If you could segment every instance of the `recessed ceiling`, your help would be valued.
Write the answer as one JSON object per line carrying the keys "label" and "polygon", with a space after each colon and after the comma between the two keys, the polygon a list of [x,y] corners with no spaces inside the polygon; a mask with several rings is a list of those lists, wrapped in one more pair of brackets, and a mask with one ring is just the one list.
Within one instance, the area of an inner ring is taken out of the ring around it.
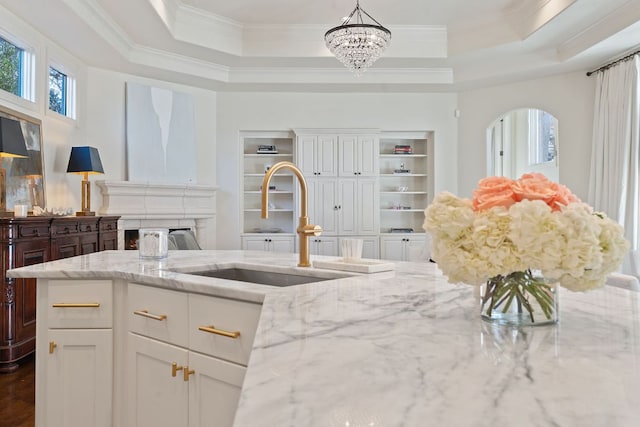
{"label": "recessed ceiling", "polygon": [[592,69],[637,47],[640,28],[640,0],[449,0],[445,1],[411,0],[392,2],[385,0],[361,0],[360,6],[393,32],[391,46],[362,77],[355,77],[331,55],[323,44],[324,32],[335,25],[355,7],[355,0],[234,0],[29,0],[0,0],[0,4],[89,65],[219,90],[406,91],[450,91],[573,71]]}

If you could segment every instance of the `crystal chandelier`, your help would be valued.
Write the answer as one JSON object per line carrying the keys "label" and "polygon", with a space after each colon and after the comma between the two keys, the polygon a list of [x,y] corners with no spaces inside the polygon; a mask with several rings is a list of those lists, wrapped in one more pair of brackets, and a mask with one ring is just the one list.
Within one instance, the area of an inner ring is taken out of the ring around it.
{"label": "crystal chandelier", "polygon": [[[359,0],[357,0],[356,7],[341,25],[328,30],[325,34],[325,42],[328,49],[348,68],[357,75],[362,74],[371,65],[375,62],[389,45],[391,38],[391,32],[372,17],[359,6]],[[366,25],[363,20],[363,14],[374,22]],[[355,23],[350,23],[353,18]]]}

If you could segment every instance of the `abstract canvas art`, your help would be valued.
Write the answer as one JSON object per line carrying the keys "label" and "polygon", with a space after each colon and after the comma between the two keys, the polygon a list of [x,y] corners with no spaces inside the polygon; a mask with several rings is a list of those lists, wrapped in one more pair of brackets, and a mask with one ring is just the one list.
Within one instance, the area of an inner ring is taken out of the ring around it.
{"label": "abstract canvas art", "polygon": [[126,136],[128,181],[139,182],[174,183],[195,183],[197,178],[194,121],[194,103],[191,95],[160,88],[129,82],[126,85]]}

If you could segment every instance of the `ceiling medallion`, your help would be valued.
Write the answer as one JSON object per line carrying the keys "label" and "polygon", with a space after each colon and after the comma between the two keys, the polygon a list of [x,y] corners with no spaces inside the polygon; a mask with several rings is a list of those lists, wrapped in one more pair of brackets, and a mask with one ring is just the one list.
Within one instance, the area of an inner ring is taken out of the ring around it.
{"label": "ceiling medallion", "polygon": [[[357,75],[360,75],[377,60],[390,44],[391,32],[360,7],[357,0],[356,7],[344,21],[341,25],[328,30],[325,34],[325,42],[328,49],[349,69]],[[363,14],[374,22],[366,24],[363,20]],[[350,23],[354,17],[354,23]]]}

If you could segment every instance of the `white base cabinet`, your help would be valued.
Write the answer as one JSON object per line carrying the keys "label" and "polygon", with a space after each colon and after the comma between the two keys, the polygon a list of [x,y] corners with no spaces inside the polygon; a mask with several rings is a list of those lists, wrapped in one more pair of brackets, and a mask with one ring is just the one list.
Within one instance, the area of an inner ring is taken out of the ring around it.
{"label": "white base cabinet", "polygon": [[37,288],[36,427],[64,426],[189,427],[232,426],[261,310],[260,304],[155,287],[118,280],[38,280]]}
{"label": "white base cabinet", "polygon": [[426,260],[425,253],[425,247],[426,239],[425,235],[405,234],[400,235],[395,235],[381,236],[380,241],[380,255],[381,259],[401,261],[406,261],[417,262]]}
{"label": "white base cabinet", "polygon": [[293,236],[285,236],[261,234],[262,235],[246,235],[242,236],[242,246],[243,250],[254,250],[276,252],[282,252],[291,253],[295,252],[295,240]]}

